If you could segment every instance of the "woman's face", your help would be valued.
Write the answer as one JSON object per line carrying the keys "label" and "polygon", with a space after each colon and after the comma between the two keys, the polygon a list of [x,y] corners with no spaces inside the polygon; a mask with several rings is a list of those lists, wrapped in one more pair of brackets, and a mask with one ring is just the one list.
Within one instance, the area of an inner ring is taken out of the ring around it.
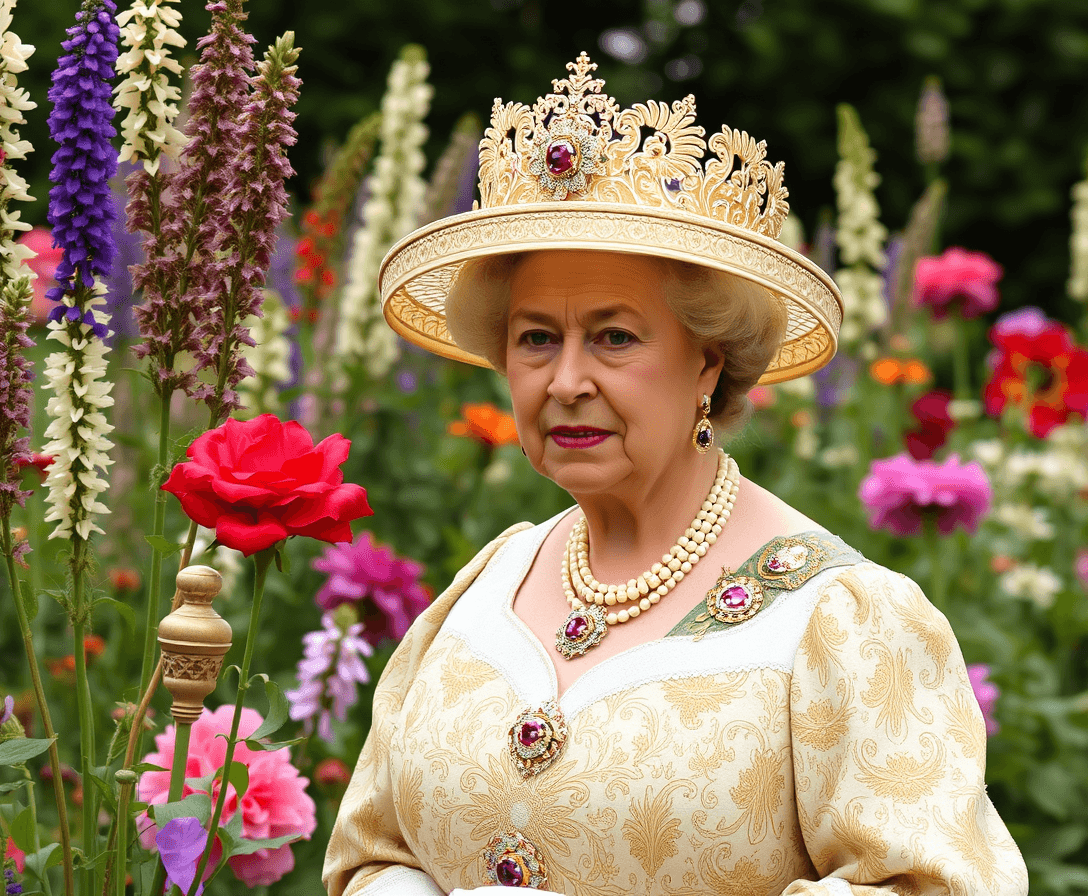
{"label": "woman's face", "polygon": [[673,315],[664,299],[661,264],[654,259],[632,255],[583,251],[548,251],[531,254],[516,267],[511,284],[506,363],[518,433],[527,456],[536,469],[574,495],[606,492],[640,481],[656,481],[683,452],[695,453],[690,440],[702,394],[712,394],[723,361],[716,351],[700,349]]}

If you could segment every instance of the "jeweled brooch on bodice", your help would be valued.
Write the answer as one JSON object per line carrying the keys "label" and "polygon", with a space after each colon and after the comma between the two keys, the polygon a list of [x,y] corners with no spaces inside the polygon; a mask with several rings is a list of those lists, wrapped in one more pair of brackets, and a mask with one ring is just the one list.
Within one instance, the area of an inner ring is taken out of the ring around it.
{"label": "jeweled brooch on bodice", "polygon": [[567,739],[567,725],[563,714],[557,703],[549,701],[538,708],[524,711],[515,721],[508,734],[509,752],[515,766],[522,777],[527,779],[538,774],[550,766],[557,758]]}

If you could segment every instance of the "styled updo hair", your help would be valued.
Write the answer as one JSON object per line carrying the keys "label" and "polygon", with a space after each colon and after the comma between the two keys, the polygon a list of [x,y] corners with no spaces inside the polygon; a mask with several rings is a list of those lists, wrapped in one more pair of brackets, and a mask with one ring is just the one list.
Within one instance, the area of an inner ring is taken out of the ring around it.
{"label": "styled updo hair", "polygon": [[[726,360],[711,399],[711,421],[726,433],[740,428],[751,413],[752,405],[746,395],[771,363],[786,331],[787,313],[783,303],[768,290],[745,279],[699,265],[666,259],[653,259],[660,265],[665,302],[696,344],[717,347]],[[459,347],[486,359],[496,370],[505,375],[508,312],[511,295],[510,286],[516,269],[531,253],[516,253],[468,261],[453,280],[446,302],[446,321],[451,335]]]}

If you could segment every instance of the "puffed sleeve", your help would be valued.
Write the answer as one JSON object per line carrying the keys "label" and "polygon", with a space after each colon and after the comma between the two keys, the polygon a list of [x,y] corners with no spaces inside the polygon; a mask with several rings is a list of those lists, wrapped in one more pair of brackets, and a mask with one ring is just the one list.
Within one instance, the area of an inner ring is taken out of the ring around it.
{"label": "puffed sleeve", "polygon": [[389,751],[404,699],[423,657],[456,599],[469,587],[501,545],[513,533],[530,526],[526,522],[510,528],[485,547],[458,574],[448,589],[416,620],[387,663],[375,691],[372,725],[337,815],[324,862],[322,879],[329,896],[445,896],[445,892],[422,870],[403,837],[393,799]]}
{"label": "puffed sleeve", "polygon": [[1027,893],[1027,875],[1022,857],[985,792],[986,735],[982,715],[972,691],[959,647],[948,623],[911,580],[871,563],[850,566],[824,586],[796,653],[790,694],[792,743],[797,806],[806,847],[821,880],[792,882],[782,896],[876,896],[880,894],[954,894],[960,896],[1020,896]]}

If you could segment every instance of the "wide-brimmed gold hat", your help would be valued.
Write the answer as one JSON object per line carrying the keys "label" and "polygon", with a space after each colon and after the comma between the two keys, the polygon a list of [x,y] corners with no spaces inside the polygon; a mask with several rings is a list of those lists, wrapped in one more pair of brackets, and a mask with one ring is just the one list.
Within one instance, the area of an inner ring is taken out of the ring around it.
{"label": "wide-brimmed gold hat", "polygon": [[[696,264],[738,276],[766,288],[783,302],[789,314],[786,335],[761,382],[772,383],[810,374],[834,356],[842,313],[842,298],[832,279],[816,265],[777,240],[789,209],[781,162],[772,166],[766,159],[766,144],[725,126],[706,142],[703,128],[695,124],[695,101],[692,95],[670,105],[654,101],[621,110],[614,99],[603,92],[604,81],[591,76],[596,66],[584,52],[568,67],[569,77],[553,82],[553,91],[530,107],[496,99],[489,128],[480,144],[479,202],[473,211],[436,221],[406,236],[385,256],[378,279],[386,321],[405,339],[440,355],[487,367],[488,361],[457,346],[446,325],[446,301],[453,283],[468,262],[490,256],[553,249],[595,250],[646,255]],[[708,145],[712,156],[703,162]]]}

